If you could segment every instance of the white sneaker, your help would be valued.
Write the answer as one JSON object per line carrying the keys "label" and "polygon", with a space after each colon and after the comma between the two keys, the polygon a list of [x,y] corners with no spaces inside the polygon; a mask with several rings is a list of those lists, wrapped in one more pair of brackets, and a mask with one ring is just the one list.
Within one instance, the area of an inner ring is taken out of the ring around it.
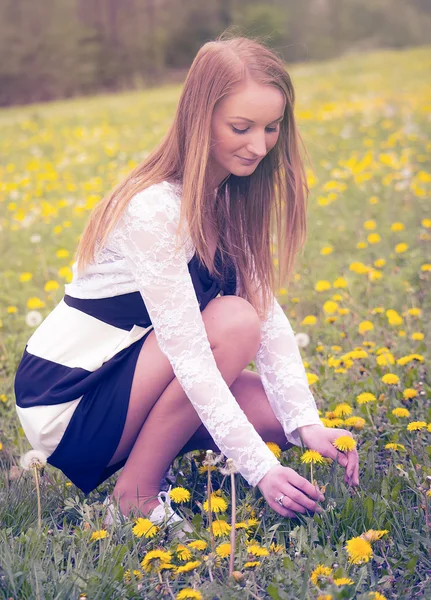
{"label": "white sneaker", "polygon": [[192,528],[187,521],[178,515],[171,507],[171,500],[169,494],[172,485],[167,492],[163,491],[159,492],[158,497],[159,505],[152,511],[148,517],[155,525],[167,525],[172,527],[172,532],[182,538],[188,533],[194,532]]}
{"label": "white sneaker", "polygon": [[[194,530],[190,526],[187,521],[180,517],[172,508],[169,493],[172,486],[170,486],[168,492],[160,491],[157,497],[159,504],[147,517],[150,521],[156,525],[166,525],[172,528],[172,532],[179,537],[184,537],[186,533],[190,533]],[[116,507],[110,496],[107,496],[102,505],[107,507],[107,512],[103,524],[104,528],[110,525],[115,521],[119,525],[127,519],[122,513],[119,506]]]}

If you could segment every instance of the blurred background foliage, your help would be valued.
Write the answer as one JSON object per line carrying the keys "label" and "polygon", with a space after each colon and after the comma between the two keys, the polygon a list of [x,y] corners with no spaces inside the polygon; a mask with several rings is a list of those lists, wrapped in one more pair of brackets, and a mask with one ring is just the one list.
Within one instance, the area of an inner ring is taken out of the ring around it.
{"label": "blurred background foliage", "polygon": [[0,0],[0,106],[37,102],[104,92],[137,89],[182,81],[199,48],[227,28],[234,29],[238,35],[261,36],[287,63],[322,60],[349,53],[378,48],[398,48],[429,43],[429,32],[431,28],[431,0],[344,0],[154,0],[16,0]]}

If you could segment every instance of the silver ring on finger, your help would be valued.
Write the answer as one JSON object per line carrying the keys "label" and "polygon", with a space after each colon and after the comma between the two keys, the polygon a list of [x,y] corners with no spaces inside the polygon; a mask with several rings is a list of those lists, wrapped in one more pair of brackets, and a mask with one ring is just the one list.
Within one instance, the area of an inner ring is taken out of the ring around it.
{"label": "silver ring on finger", "polygon": [[286,494],[281,494],[280,496],[275,498],[275,501],[280,504],[280,506],[284,507],[283,502],[282,502],[285,495]]}

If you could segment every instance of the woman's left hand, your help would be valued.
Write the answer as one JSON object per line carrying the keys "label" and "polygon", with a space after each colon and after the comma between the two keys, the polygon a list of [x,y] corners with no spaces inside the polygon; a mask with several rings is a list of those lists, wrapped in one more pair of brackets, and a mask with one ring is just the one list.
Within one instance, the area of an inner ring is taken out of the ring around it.
{"label": "woman's left hand", "polygon": [[359,485],[359,456],[356,448],[350,451],[342,452],[336,449],[333,443],[339,436],[346,436],[353,437],[350,431],[344,429],[330,428],[322,427],[318,425],[308,425],[297,428],[303,443],[310,449],[318,451],[322,456],[337,460],[341,466],[345,467],[345,472],[344,481],[349,485]]}

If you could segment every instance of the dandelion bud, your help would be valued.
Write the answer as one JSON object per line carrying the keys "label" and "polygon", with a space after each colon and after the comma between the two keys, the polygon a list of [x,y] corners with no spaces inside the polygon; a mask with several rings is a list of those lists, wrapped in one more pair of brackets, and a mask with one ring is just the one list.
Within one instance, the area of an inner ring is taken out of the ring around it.
{"label": "dandelion bud", "polygon": [[244,580],[244,574],[240,571],[233,571],[232,574],[232,576],[237,583],[242,583]]}

